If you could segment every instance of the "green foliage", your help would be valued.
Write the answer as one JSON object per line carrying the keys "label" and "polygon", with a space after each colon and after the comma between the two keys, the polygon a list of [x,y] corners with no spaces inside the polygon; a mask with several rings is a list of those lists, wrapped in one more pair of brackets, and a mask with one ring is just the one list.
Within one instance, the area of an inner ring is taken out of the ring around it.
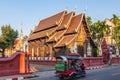
{"label": "green foliage", "polygon": [[4,24],[1,28],[1,31],[2,33],[0,37],[0,47],[3,51],[3,54],[6,47],[7,48],[12,49],[14,44],[14,42],[18,35],[18,31],[17,30],[15,31],[16,30],[12,29],[10,25],[6,25],[5,27]]}
{"label": "green foliage", "polygon": [[90,16],[87,16],[86,21],[87,19],[87,24],[90,28],[92,24],[92,20]]}
{"label": "green foliage", "polygon": [[98,42],[102,40],[102,38],[110,33],[110,27],[109,26],[105,24],[105,21],[101,21],[99,20],[93,24],[93,31],[94,29],[93,34],[93,39],[96,39],[97,41]]}
{"label": "green foliage", "polygon": [[120,26],[119,26],[115,27],[115,29],[113,31],[113,33],[112,37],[116,42],[117,45],[120,49]]}
{"label": "green foliage", "polygon": [[120,20],[118,16],[114,14],[113,13],[113,18],[111,20],[114,24],[116,26],[120,25]]}
{"label": "green foliage", "polygon": [[91,17],[88,16],[86,19],[87,19],[87,23],[90,28],[91,32],[91,36],[94,41],[97,40],[97,42],[101,40],[102,38],[110,33],[110,29],[108,25],[105,24],[105,21],[101,21],[99,20],[96,22],[92,23],[92,21]]}
{"label": "green foliage", "polygon": [[5,49],[7,47],[7,43],[4,39],[3,36],[0,36],[0,48],[3,49],[3,53]]}
{"label": "green foliage", "polygon": [[113,18],[110,20],[115,24],[115,28],[114,28],[112,37],[116,42],[116,47],[117,45],[120,49],[120,20],[118,16],[114,14],[113,13]]}
{"label": "green foliage", "polygon": [[95,58],[98,54],[99,50],[98,49],[100,46],[102,40],[104,36],[107,36],[110,32],[110,26],[106,25],[105,21],[101,21],[99,20],[96,22],[92,23],[92,21],[91,17],[87,17],[86,20],[87,18],[87,23],[90,28],[91,32],[91,38],[92,38],[94,42],[97,47],[98,48],[93,49],[93,55]]}
{"label": "green foliage", "polygon": [[98,55],[98,48],[93,48],[92,53],[94,57],[97,57]]}

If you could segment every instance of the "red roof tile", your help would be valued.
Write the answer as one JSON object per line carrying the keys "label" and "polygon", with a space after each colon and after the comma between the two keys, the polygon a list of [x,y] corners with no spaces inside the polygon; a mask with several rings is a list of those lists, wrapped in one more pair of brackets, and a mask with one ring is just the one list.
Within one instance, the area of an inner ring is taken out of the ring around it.
{"label": "red roof tile", "polygon": [[75,13],[73,12],[69,12],[71,13],[66,14],[62,22],[57,30],[64,29],[66,27],[67,28],[70,23],[70,22],[72,18]]}
{"label": "red roof tile", "polygon": [[63,37],[54,47],[60,47],[65,46],[72,42],[74,39],[75,41],[75,39],[77,36],[77,34],[71,34],[73,35],[68,35]]}
{"label": "red roof tile", "polygon": [[44,19],[40,21],[38,25],[35,29],[34,32],[46,29],[59,24],[64,16],[67,12],[65,11],[63,11],[54,15]]}
{"label": "red roof tile", "polygon": [[68,33],[73,33],[77,32],[79,27],[80,27],[80,23],[81,23],[83,18],[83,14],[78,14],[80,15],[77,15],[73,17],[69,26],[65,34],[69,34],[67,35],[66,35],[58,42],[57,43],[54,47],[66,46],[67,45],[74,40],[75,40],[75,39],[77,35],[78,34],[70,34]]}
{"label": "red roof tile", "polygon": [[75,33],[77,31],[80,26],[80,22],[81,23],[83,18],[83,14],[79,14],[79,15],[74,16],[71,21],[71,23],[66,33],[64,34]]}
{"label": "red roof tile", "polygon": [[29,40],[37,39],[38,38],[42,38],[50,35],[56,30],[56,26],[55,28],[51,28],[47,30],[35,33],[31,34],[28,39]]}
{"label": "red roof tile", "polygon": [[61,30],[63,31],[59,31],[55,33],[55,34],[51,36],[49,40],[46,42],[52,42],[57,40],[64,35],[64,31],[67,31],[65,30]]}
{"label": "red roof tile", "polygon": [[[70,23],[71,20],[74,14],[74,12],[70,12],[72,13],[69,13],[65,15],[63,20],[59,27],[56,29],[59,30],[64,29],[66,25],[66,29]],[[54,39],[58,40],[60,37],[61,39],[61,35],[62,37],[66,31],[67,30],[64,30],[60,31],[56,31],[56,33],[52,36],[50,38],[47,42],[52,42],[56,40]]]}

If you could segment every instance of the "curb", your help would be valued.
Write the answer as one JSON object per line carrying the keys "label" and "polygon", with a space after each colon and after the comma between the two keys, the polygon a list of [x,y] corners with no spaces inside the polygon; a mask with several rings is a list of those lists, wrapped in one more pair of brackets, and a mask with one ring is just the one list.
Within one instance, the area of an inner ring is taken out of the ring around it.
{"label": "curb", "polygon": [[17,77],[15,78],[8,78],[3,80],[22,80],[27,78],[23,77]]}
{"label": "curb", "polygon": [[86,70],[90,70],[99,69],[103,68],[105,66],[95,66],[93,67],[87,67]]}
{"label": "curb", "polygon": [[40,76],[34,75],[29,75],[31,76],[26,76],[16,77],[4,79],[5,80],[22,80],[31,78],[38,77]]}

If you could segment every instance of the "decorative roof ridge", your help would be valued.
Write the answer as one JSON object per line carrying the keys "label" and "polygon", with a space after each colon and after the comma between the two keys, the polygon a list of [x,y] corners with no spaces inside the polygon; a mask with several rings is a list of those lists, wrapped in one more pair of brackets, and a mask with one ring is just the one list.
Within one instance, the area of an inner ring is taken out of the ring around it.
{"label": "decorative roof ridge", "polygon": [[60,40],[64,35],[67,30],[64,30],[64,31],[59,37],[58,41],[60,41]]}
{"label": "decorative roof ridge", "polygon": [[79,16],[82,15],[82,17],[81,18],[78,26],[76,30],[75,28],[75,32],[78,32],[78,28],[79,29],[83,19],[84,13],[81,13],[75,16]]}
{"label": "decorative roof ridge", "polygon": [[55,30],[50,33],[49,32],[49,37],[55,34],[57,29],[57,27],[52,28],[55,29]]}
{"label": "decorative roof ridge", "polygon": [[57,41],[56,35],[54,38],[54,41]]}
{"label": "decorative roof ridge", "polygon": [[40,19],[40,21],[47,19],[59,14],[65,12],[63,13],[67,13],[67,10],[63,10],[63,11],[58,12],[55,14],[51,16],[50,16]]}
{"label": "decorative roof ridge", "polygon": [[76,12],[72,11],[68,14],[71,14],[72,12],[72,16],[71,16],[69,21],[68,24],[65,25],[69,26],[72,19],[75,15],[75,13]]}
{"label": "decorative roof ridge", "polygon": [[46,41],[49,42],[53,39],[56,34],[56,32],[50,37],[48,37],[50,38]]}
{"label": "decorative roof ridge", "polygon": [[48,32],[46,32],[46,36],[48,37]]}
{"label": "decorative roof ridge", "polygon": [[[62,18],[63,18],[66,13],[67,15],[67,11],[65,10],[62,11],[57,13],[51,16],[49,16],[40,20],[37,26],[36,28],[35,26],[34,32],[42,30],[47,28],[50,27],[54,26],[59,25],[62,20]],[[52,18],[52,20],[54,21],[50,22]],[[48,20],[48,24],[46,23]]]}
{"label": "decorative roof ridge", "polygon": [[66,46],[70,44],[77,36],[79,34],[72,34],[75,35],[69,42],[68,41]]}
{"label": "decorative roof ridge", "polygon": [[55,25],[50,27],[49,27],[45,29],[40,30],[33,32],[33,34],[36,33],[48,30],[49,29],[57,27],[59,25]]}
{"label": "decorative roof ridge", "polygon": [[[65,46],[69,45],[77,36],[77,34],[72,34],[72,35],[76,35],[68,42],[64,42],[66,43],[63,45],[62,46]],[[55,45],[54,46],[55,48],[60,47],[62,47],[60,46],[62,45],[57,45],[62,42],[65,36],[63,36],[61,40],[60,38],[60,42],[59,40],[58,43]],[[71,35],[70,35],[70,36],[71,36]]]}
{"label": "decorative roof ridge", "polygon": [[55,47],[63,40],[64,36],[53,46],[54,47]]}
{"label": "decorative roof ridge", "polygon": [[[70,18],[67,23],[68,24],[64,24],[64,28],[66,29],[68,25],[69,25],[72,18],[75,13],[72,11],[72,12],[65,14],[63,19],[64,21],[65,16],[71,14]],[[51,39],[52,39],[56,36],[54,35],[49,39],[48,38],[47,42],[51,41]],[[58,26],[58,28],[61,26],[62,22],[61,20],[61,22]],[[57,31],[59,32],[60,31],[58,30],[62,31],[61,30],[62,29],[56,30]],[[65,33],[67,31],[62,32]],[[61,35],[65,35],[63,34],[60,35],[61,38]],[[57,41],[57,38],[56,39]]]}
{"label": "decorative roof ridge", "polygon": [[[79,18],[79,16],[81,16],[79,20],[78,25],[75,27],[77,28],[72,31],[74,32],[69,32],[69,28],[73,27],[71,25],[71,23],[69,26],[67,30],[67,34],[66,32],[65,35],[70,34],[77,33],[81,23],[83,16],[83,14],[81,13],[77,15],[75,15],[71,18],[74,19]],[[72,21],[72,20],[71,19],[71,21]]]}
{"label": "decorative roof ridge", "polygon": [[[67,28],[67,26],[69,26],[70,23],[72,18],[75,15],[75,12],[74,11],[72,11],[64,15],[64,19],[67,15],[70,15],[70,19],[68,20],[67,24],[65,24],[63,26],[61,26],[62,22],[61,23],[60,26],[59,26],[57,31],[59,31],[59,30],[64,30],[61,28],[60,27],[64,27],[65,30]],[[70,15],[71,14],[71,15]]]}
{"label": "decorative roof ridge", "polygon": [[[55,32],[47,41],[48,42],[59,41],[60,39],[61,38],[62,38],[64,34],[66,31],[67,30],[63,30],[62,34],[57,37],[54,35],[58,34],[56,33],[61,31],[59,31]],[[58,37],[59,37],[59,38],[58,39]]]}
{"label": "decorative roof ridge", "polygon": [[[83,20],[84,18],[86,25],[87,30],[88,28],[89,34],[87,31],[88,36],[90,34],[91,36],[90,32],[90,28],[87,23],[87,21],[85,17],[86,17],[84,12],[83,15]],[[86,32],[86,29],[85,30]]]}
{"label": "decorative roof ridge", "polygon": [[77,34],[77,33],[76,29],[75,32],[67,33],[63,34],[66,36],[67,35]]}

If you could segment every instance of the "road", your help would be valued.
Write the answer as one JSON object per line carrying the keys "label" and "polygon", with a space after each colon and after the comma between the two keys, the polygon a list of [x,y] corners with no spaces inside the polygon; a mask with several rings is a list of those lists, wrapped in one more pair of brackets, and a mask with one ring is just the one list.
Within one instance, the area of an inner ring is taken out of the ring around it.
{"label": "road", "polygon": [[[118,66],[113,65],[115,66],[110,66],[102,68],[102,69],[88,70],[87,73],[86,77],[84,77],[77,80],[120,80],[120,65]],[[54,71],[47,71],[43,72],[40,72],[34,73],[39,76],[39,77],[28,79],[29,80],[60,80],[55,76]]]}

